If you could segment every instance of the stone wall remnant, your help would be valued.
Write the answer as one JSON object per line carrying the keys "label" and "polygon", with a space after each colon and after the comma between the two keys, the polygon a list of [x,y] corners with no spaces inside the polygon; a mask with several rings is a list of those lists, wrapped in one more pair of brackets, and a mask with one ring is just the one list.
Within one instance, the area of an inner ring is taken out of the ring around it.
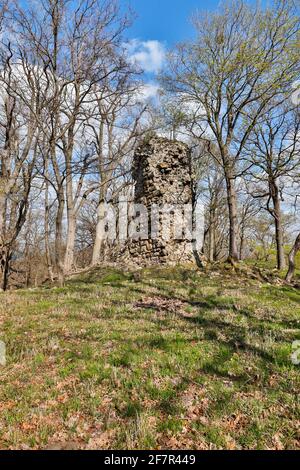
{"label": "stone wall remnant", "polygon": [[[135,152],[133,167],[133,175],[135,182],[134,204],[146,206],[148,218],[147,226],[139,226],[140,239],[128,239],[118,254],[117,261],[130,262],[142,266],[154,264],[172,264],[194,262],[193,246],[191,233],[192,229],[191,222],[193,214],[189,213],[189,223],[187,219],[187,215],[184,209],[192,208],[193,200],[193,188],[191,164],[191,153],[189,148],[185,143],[155,136],[142,142]],[[135,210],[130,224],[138,224],[141,215],[139,210]]]}

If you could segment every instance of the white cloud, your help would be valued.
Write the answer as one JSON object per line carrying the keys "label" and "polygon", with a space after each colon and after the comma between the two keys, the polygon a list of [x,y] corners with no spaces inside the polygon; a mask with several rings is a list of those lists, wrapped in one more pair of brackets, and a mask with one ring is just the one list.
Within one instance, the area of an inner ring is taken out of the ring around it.
{"label": "white cloud", "polygon": [[161,69],[164,62],[166,53],[164,45],[160,42],[156,40],[141,41],[137,39],[133,39],[126,46],[129,54],[130,60],[134,63],[138,64],[145,72],[151,72],[156,73]]}
{"label": "white cloud", "polygon": [[149,82],[149,83],[144,84],[140,89],[138,93],[139,100],[146,101],[150,99],[158,97],[159,87],[157,84]]}

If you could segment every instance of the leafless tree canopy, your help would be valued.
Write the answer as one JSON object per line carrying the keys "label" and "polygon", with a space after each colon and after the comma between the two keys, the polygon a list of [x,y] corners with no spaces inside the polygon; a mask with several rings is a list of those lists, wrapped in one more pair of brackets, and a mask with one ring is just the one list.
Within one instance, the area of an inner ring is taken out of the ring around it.
{"label": "leafless tree canopy", "polygon": [[299,13],[291,0],[275,0],[270,7],[251,6],[245,1],[224,2],[217,12],[206,16],[202,13],[194,16],[195,40],[178,45],[169,52],[167,62],[159,78],[162,89],[154,104],[141,99],[144,75],[131,61],[126,48],[126,31],[134,17],[122,11],[116,0],[45,0],[40,1],[0,1],[0,255],[0,288],[39,284],[46,280],[64,282],[64,278],[78,268],[102,263],[106,244],[100,235],[105,203],[115,198],[132,183],[131,164],[136,143],[146,134],[156,132],[173,139],[185,140],[192,147],[196,192],[205,209],[205,223],[202,254],[209,262],[228,260],[233,263],[250,258],[256,261],[267,259],[275,249],[277,269],[285,269],[290,248],[288,280],[292,278],[299,238],[293,243],[299,230],[298,213],[300,153],[299,104],[293,98],[299,74]]}

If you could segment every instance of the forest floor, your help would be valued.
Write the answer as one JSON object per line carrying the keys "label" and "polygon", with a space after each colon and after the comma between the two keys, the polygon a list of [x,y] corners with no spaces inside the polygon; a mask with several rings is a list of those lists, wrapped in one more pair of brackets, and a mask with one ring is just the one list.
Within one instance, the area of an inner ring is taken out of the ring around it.
{"label": "forest floor", "polygon": [[65,288],[49,287],[0,293],[0,339],[6,343],[7,365],[0,367],[0,449],[293,449],[300,448],[300,412],[299,407],[300,365],[293,365],[291,358],[293,341],[300,339],[300,290],[281,284],[277,285],[218,270],[203,273],[199,270],[184,268],[143,270],[138,273],[123,272],[108,268],[99,268],[67,281]]}

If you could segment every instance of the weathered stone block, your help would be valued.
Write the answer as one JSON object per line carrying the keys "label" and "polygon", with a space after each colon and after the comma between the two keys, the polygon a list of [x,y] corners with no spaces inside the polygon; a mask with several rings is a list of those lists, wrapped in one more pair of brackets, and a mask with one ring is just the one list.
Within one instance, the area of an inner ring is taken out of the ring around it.
{"label": "weathered stone block", "polygon": [[[155,205],[163,211],[166,206],[180,206],[192,204],[193,198],[191,162],[191,155],[189,147],[184,143],[159,137],[152,137],[151,139],[141,144],[136,150],[134,157],[133,174],[135,181],[135,190],[134,203],[142,204],[147,208],[149,219],[151,219],[151,208]],[[135,264],[145,265],[154,263],[169,264],[182,263],[194,261],[192,242],[188,238],[164,240],[163,229],[166,224],[166,217],[164,212],[158,219],[163,222],[159,224],[159,229],[155,239],[150,239],[146,241],[138,240],[129,240],[117,257],[121,261],[129,252],[131,261]],[[176,221],[171,213],[171,227]],[[150,224],[149,226],[149,238],[150,236]]]}

